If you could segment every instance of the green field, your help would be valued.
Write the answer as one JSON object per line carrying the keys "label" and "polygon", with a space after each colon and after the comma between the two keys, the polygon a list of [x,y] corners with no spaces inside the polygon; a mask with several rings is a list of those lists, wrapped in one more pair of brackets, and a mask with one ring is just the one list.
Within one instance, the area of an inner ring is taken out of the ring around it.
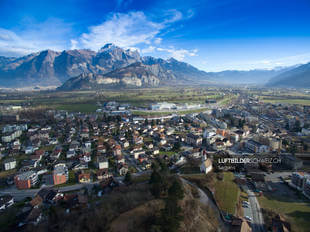
{"label": "green field", "polygon": [[159,155],[163,155],[172,156],[176,154],[177,154],[177,152],[171,151],[161,151],[160,150]]}
{"label": "green field", "polygon": [[310,100],[302,99],[266,99],[262,98],[262,101],[266,103],[279,104],[290,104],[305,105],[309,106],[310,104]]}
{"label": "green field", "polygon": [[310,225],[310,202],[308,201],[294,201],[294,199],[290,199],[281,197],[274,198],[274,197],[270,195],[268,195],[264,196],[258,197],[259,202],[262,208],[265,208],[280,214],[285,215],[290,223],[291,223],[292,231],[305,232],[309,231]]}
{"label": "green field", "polygon": [[263,95],[259,96],[259,99],[262,101],[266,103],[279,104],[289,104],[306,105],[310,105],[310,96],[302,93],[297,92],[279,93],[275,93],[277,92],[273,93],[269,93],[268,95]]}
{"label": "green field", "polygon": [[58,110],[65,110],[69,112],[75,112],[90,113],[95,112],[98,107],[96,104],[92,103],[83,103],[81,104],[70,104],[56,105],[56,106],[52,108],[54,108]]}
{"label": "green field", "polygon": [[233,182],[234,178],[234,177],[233,173],[229,172],[224,172],[223,175],[223,180],[218,180],[215,184],[215,198],[218,204],[222,211],[226,212],[233,215],[235,214],[239,196],[240,192],[240,190],[238,186]]}
{"label": "green field", "polygon": [[[94,112],[97,108],[97,102],[101,103],[109,101],[116,101],[122,103],[128,103],[135,107],[148,107],[151,103],[160,102],[171,102],[179,104],[184,103],[192,103],[199,104],[204,103],[207,98],[215,99],[219,102],[229,101],[231,96],[224,93],[215,88],[207,87],[190,87],[186,88],[182,87],[167,87],[163,88],[141,88],[137,89],[115,90],[109,89],[105,90],[77,91],[65,92],[53,91],[31,92],[21,92],[11,93],[8,95],[0,95],[0,104],[9,104],[22,105],[26,103],[27,107],[46,109],[51,109],[66,110],[72,112]],[[154,115],[165,115],[171,112],[155,112]],[[189,111],[178,112],[181,113],[199,112],[202,110],[189,110]],[[144,114],[138,111],[138,115]],[[148,115],[154,113],[147,113]]]}

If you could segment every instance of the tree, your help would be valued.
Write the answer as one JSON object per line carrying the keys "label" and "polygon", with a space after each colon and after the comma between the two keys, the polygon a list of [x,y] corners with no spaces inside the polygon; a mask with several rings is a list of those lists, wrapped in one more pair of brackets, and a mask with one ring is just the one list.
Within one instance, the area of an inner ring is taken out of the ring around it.
{"label": "tree", "polygon": [[168,190],[168,196],[171,200],[172,199],[180,200],[184,198],[184,191],[181,184],[179,180],[175,179],[172,184]]}
{"label": "tree", "polygon": [[181,209],[178,204],[177,201],[172,201],[174,200],[167,199],[165,202],[165,207],[162,211],[161,218],[161,223],[162,231],[167,232],[174,232],[178,231],[179,227],[180,227],[180,223],[183,218],[181,215]]}
{"label": "tree", "polygon": [[132,179],[130,171],[128,171],[125,176],[124,181],[125,183],[130,184],[132,181]]}
{"label": "tree", "polygon": [[296,120],[294,127],[294,131],[296,132],[300,132],[302,128],[301,129],[301,124],[299,120]]}
{"label": "tree", "polygon": [[162,180],[162,179],[159,173],[155,170],[154,170],[151,175],[149,182],[151,184],[156,184],[161,182]]}
{"label": "tree", "polygon": [[175,151],[179,151],[181,147],[181,143],[180,142],[176,142],[174,145],[173,150]]}
{"label": "tree", "polygon": [[144,124],[144,125],[148,125],[149,123],[147,118],[146,117]]}
{"label": "tree", "polygon": [[155,198],[160,198],[161,194],[161,184],[159,183],[153,183],[150,189],[150,190],[152,194]]}
{"label": "tree", "polygon": [[151,126],[155,126],[156,124],[154,118],[151,122]]}

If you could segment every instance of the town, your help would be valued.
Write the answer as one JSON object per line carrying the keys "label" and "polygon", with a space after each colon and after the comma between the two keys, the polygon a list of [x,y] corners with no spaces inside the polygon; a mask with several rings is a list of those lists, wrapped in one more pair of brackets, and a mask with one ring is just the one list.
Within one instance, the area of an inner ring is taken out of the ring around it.
{"label": "town", "polygon": [[[215,179],[232,178],[226,187],[233,185],[231,192],[219,192],[220,184],[207,187],[213,194],[215,204],[219,207],[222,219],[234,231],[263,231],[269,228],[285,228],[289,230],[296,225],[294,219],[289,223],[278,214],[271,215],[264,203],[268,204],[267,200],[259,200],[269,193],[276,198],[285,195],[290,198],[307,203],[310,198],[310,177],[309,173],[310,143],[310,106],[291,104],[279,104],[265,102],[241,89],[235,89],[235,97],[228,103],[220,105],[214,100],[206,99],[204,105],[180,106],[182,113],[177,113],[177,107],[174,103],[160,102],[149,106],[142,115],[135,115],[130,103],[120,103],[116,101],[100,102],[96,111],[91,113],[71,112],[64,110],[44,109],[26,110],[17,105],[2,105],[0,157],[1,169],[0,210],[4,213],[12,207],[19,205],[15,224],[9,226],[23,227],[28,224],[37,225],[49,217],[45,210],[46,205],[62,204],[67,213],[78,205],[87,205],[94,197],[99,199],[108,194],[113,194],[113,190],[134,181],[146,182],[152,171],[153,163],[161,160],[165,162],[170,170],[188,181],[195,182],[199,188],[204,189],[197,181],[195,175],[202,178],[211,176]],[[224,163],[222,158],[244,158],[260,160],[264,157],[266,162]],[[168,115],[147,115],[147,111],[171,111]],[[184,113],[184,109],[193,109],[201,111]]]}

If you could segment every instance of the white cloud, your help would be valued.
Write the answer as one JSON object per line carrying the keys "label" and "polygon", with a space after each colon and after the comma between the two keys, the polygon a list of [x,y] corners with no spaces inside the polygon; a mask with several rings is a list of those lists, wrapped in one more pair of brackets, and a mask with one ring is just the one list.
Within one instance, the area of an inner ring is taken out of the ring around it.
{"label": "white cloud", "polygon": [[73,49],[77,49],[78,41],[73,39],[70,40],[71,44],[71,48],[69,49],[75,50]]}
{"label": "white cloud", "polygon": [[280,66],[280,67],[291,66],[298,64],[301,64],[308,63],[310,59],[310,53],[302,53],[304,54],[299,54],[295,55],[287,56],[276,58],[268,58],[257,60],[237,60],[230,62],[222,63],[223,67],[218,67],[220,68],[215,70],[217,71],[221,70],[220,71],[229,69],[232,70],[244,70],[263,69],[270,70]]}
{"label": "white cloud", "polygon": [[[157,48],[162,42],[162,35],[171,29],[175,22],[188,18],[192,13],[191,11],[183,14],[177,10],[173,10],[165,11],[159,16],[152,18],[140,11],[136,11],[127,13],[115,13],[108,16],[105,21],[100,24],[89,27],[87,32],[77,36],[73,33],[71,24],[65,23],[59,19],[51,18],[44,22],[40,23],[29,21],[22,27],[22,30],[8,30],[4,28],[0,28],[0,55],[11,56],[20,56],[39,51],[49,49],[60,51],[66,49],[76,49],[85,48],[97,51],[107,43],[112,43],[124,48],[133,48],[144,53],[151,53],[161,51],[166,53],[177,59],[182,60],[187,56],[195,56],[197,51],[192,50],[169,48]],[[125,1],[120,0],[119,5],[125,4]]]}
{"label": "white cloud", "polygon": [[158,38],[160,37],[156,38],[155,37],[154,43],[158,45],[159,44],[162,42],[162,38]]}
{"label": "white cloud", "polygon": [[32,23],[28,23],[22,31],[15,32],[4,28],[0,28],[0,55],[9,56],[19,56],[47,49],[60,50],[66,49],[68,45],[66,38],[71,35],[71,25],[63,23],[60,19],[50,19],[40,24]]}
{"label": "white cloud", "polygon": [[157,51],[162,52],[166,52],[172,57],[180,61],[185,60],[183,59],[187,56],[193,57],[191,56],[196,56],[198,51],[197,49],[192,50],[182,49],[175,49],[174,47],[166,48],[159,48],[161,47],[157,48]]}
{"label": "white cloud", "polygon": [[310,58],[310,53],[302,53],[304,54],[300,54],[289,56],[272,59],[266,59],[255,61],[251,61],[247,63],[254,66],[263,67],[261,68],[271,69],[277,66],[287,66],[309,62]]}
{"label": "white cloud", "polygon": [[143,12],[131,12],[127,14],[117,13],[112,15],[108,20],[97,26],[93,26],[89,28],[89,33],[85,33],[81,36],[80,40],[83,47],[92,49],[97,50],[107,43],[113,43],[121,47],[131,47],[137,45],[137,44],[148,43],[158,34],[163,27],[163,25],[159,23],[155,23],[147,19]]}
{"label": "white cloud", "polygon": [[169,23],[173,23],[182,19],[183,18],[183,14],[179,11],[175,9],[173,9],[166,11],[164,14],[164,15],[166,18],[164,21],[164,23],[169,24]]}
{"label": "white cloud", "polygon": [[154,46],[150,46],[141,50],[142,53],[150,53],[155,51],[155,47]]}
{"label": "white cloud", "polygon": [[162,40],[158,35],[160,34],[162,30],[168,27],[175,22],[182,19],[182,13],[176,10],[170,10],[165,13],[162,21],[157,22],[153,21],[146,16],[143,12],[138,11],[134,12],[130,12],[126,14],[122,13],[115,13],[109,17],[102,24],[95,26],[90,27],[88,33],[83,33],[81,37],[79,38],[80,46],[85,48],[89,48],[93,50],[98,50],[107,43],[113,43],[121,47],[130,47],[139,45],[143,44],[150,45],[153,43],[160,44]]}

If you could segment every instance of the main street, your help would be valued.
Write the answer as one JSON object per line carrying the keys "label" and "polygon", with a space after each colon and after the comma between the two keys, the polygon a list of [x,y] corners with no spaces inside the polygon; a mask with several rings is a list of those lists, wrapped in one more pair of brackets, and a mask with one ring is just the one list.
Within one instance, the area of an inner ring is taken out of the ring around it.
{"label": "main street", "polygon": [[244,208],[244,216],[250,217],[252,219],[251,223],[253,232],[264,232],[264,222],[261,209],[255,194],[253,191],[248,188],[248,186],[243,186],[246,191],[248,195],[249,202],[249,206],[248,208]]}

